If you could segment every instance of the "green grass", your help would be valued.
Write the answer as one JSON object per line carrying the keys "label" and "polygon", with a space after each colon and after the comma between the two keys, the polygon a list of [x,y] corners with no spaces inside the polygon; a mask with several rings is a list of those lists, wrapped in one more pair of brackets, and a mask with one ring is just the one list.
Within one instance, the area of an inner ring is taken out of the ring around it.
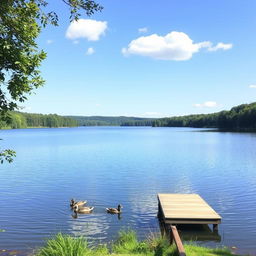
{"label": "green grass", "polygon": [[[38,250],[35,256],[110,256],[158,256],[178,256],[175,245],[170,246],[167,240],[163,238],[158,235],[151,234],[145,241],[138,241],[137,237],[135,232],[130,230],[126,231],[122,230],[124,231],[120,231],[118,237],[116,241],[109,245],[101,245],[92,248],[88,246],[87,241],[83,238],[75,238],[68,235],[58,234],[55,238],[49,239],[44,247]],[[185,249],[187,256],[234,256],[227,248],[209,249],[211,248],[201,247],[191,244],[186,244]]]}
{"label": "green grass", "polygon": [[200,247],[195,245],[184,245],[186,253],[189,256],[199,256],[197,255],[204,256],[237,256],[234,254],[232,254],[228,248],[219,248],[213,249],[204,247]]}
{"label": "green grass", "polygon": [[89,255],[88,252],[92,251],[88,248],[86,240],[82,238],[74,238],[70,236],[66,235],[58,234],[55,238],[48,240],[46,246],[39,250],[39,252],[35,255],[42,256],[80,256]]}

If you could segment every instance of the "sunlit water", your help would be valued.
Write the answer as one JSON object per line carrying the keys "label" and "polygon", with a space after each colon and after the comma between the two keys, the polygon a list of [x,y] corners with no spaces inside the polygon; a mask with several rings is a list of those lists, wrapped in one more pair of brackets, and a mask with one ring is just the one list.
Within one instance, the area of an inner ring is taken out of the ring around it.
{"label": "sunlit water", "polygon": [[[0,165],[0,193],[1,197],[0,218],[0,228],[6,231],[0,233],[0,249],[14,249],[23,250],[32,249],[42,246],[46,239],[59,232],[88,237],[90,244],[95,241],[107,242],[115,238],[122,227],[135,229],[142,240],[151,232],[158,231],[157,210],[157,193],[198,193],[224,218],[219,228],[219,236],[206,239],[195,236],[199,243],[210,246],[236,246],[239,253],[256,253],[256,134],[244,133],[226,133],[187,128],[146,128],[94,127],[87,128],[0,130],[1,148],[12,148],[18,153],[13,163]],[[88,205],[95,206],[94,212],[90,215],[79,215],[77,219],[73,219],[68,202],[72,198],[88,200]],[[124,206],[120,220],[117,215],[110,215],[105,212],[105,207],[116,207],[119,202]]]}

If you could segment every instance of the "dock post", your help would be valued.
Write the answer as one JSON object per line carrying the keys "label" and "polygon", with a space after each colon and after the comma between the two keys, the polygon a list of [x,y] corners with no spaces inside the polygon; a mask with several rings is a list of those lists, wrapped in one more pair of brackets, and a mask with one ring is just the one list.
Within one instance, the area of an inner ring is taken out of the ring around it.
{"label": "dock post", "polygon": [[170,246],[171,245],[172,245],[174,241],[174,237],[171,227],[173,226],[171,225],[170,225],[168,230],[169,230]]}
{"label": "dock post", "polygon": [[170,225],[170,239],[172,236],[172,242],[174,241],[176,245],[178,252],[179,256],[186,256],[185,250],[180,237],[178,232],[176,226],[172,225]]}
{"label": "dock post", "polygon": [[162,238],[163,237],[166,235],[165,224],[163,220],[159,218],[158,221],[161,234]]}
{"label": "dock post", "polygon": [[218,224],[213,224],[213,231],[218,231]]}
{"label": "dock post", "polygon": [[160,218],[160,203],[158,199],[158,212],[157,217]]}

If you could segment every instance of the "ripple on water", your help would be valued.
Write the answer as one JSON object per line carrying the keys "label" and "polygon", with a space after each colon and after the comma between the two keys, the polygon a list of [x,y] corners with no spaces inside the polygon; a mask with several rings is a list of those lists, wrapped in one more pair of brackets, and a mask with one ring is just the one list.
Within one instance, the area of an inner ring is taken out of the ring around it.
{"label": "ripple on water", "polygon": [[[68,234],[87,237],[91,243],[99,240],[105,242],[114,239],[120,229],[129,227],[138,230],[139,237],[143,239],[150,230],[158,231],[156,193],[198,193],[224,218],[219,230],[220,241],[205,241],[200,243],[212,246],[220,245],[235,246],[244,253],[255,252],[256,230],[256,221],[254,217],[256,210],[256,156],[256,137],[249,134],[210,132],[202,132],[197,129],[126,128],[114,127],[90,128],[20,130],[0,131],[2,147],[14,148],[18,155],[13,164],[0,166],[0,194],[4,200],[1,205],[0,228],[7,231],[0,234],[0,248],[9,249],[29,249],[43,245],[45,239],[61,231]],[[73,197],[80,200],[86,199],[89,205],[95,206],[94,212],[89,215],[79,215],[77,219],[73,218],[68,202]],[[116,207],[120,202],[124,207],[120,220],[117,215],[110,215],[105,212],[105,207]]]}

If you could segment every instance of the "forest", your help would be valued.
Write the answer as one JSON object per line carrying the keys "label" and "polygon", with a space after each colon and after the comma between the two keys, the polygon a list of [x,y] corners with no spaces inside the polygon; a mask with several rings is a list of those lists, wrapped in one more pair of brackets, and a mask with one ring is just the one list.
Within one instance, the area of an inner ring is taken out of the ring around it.
{"label": "forest", "polygon": [[168,118],[164,118],[158,119],[152,122],[152,127],[184,127],[207,128],[217,128],[225,130],[230,130],[245,131],[256,130],[256,102],[249,104],[245,104],[239,105],[235,107],[228,111],[223,111],[215,113],[209,114],[199,114],[193,115],[179,116]]}
{"label": "forest", "polygon": [[73,119],[57,115],[58,114],[47,114],[49,115],[43,114],[22,113],[20,112],[9,112],[8,115],[8,119],[9,120],[5,121],[0,120],[0,129],[4,129],[9,128],[14,129],[23,128],[27,128],[52,127],[72,127],[77,126],[77,121]]}
{"label": "forest", "polygon": [[77,121],[78,122],[78,126],[152,126],[152,121],[156,120],[152,118],[128,117],[122,116],[112,116],[67,116],[65,117],[71,118]]}
{"label": "forest", "polygon": [[156,119],[150,118],[129,117],[121,116],[116,117],[98,116],[60,116],[56,114],[37,114],[18,112],[9,112],[9,121],[4,121],[0,120],[0,129],[10,128],[14,129],[19,128],[44,127],[64,127],[87,126],[141,126],[164,127],[184,127],[207,128],[217,128],[225,130],[250,131],[256,131],[256,102],[249,104],[244,104],[234,107],[230,110],[209,114],[199,114]]}
{"label": "forest", "polygon": [[50,127],[64,127],[87,126],[152,126],[152,122],[156,119],[148,118],[130,117],[118,116],[120,117],[95,116],[62,116],[55,114],[47,114],[49,115],[42,114],[38,114],[18,112],[9,112],[9,117],[7,121],[0,120],[0,129],[5,129],[9,128],[14,129],[23,128]]}

